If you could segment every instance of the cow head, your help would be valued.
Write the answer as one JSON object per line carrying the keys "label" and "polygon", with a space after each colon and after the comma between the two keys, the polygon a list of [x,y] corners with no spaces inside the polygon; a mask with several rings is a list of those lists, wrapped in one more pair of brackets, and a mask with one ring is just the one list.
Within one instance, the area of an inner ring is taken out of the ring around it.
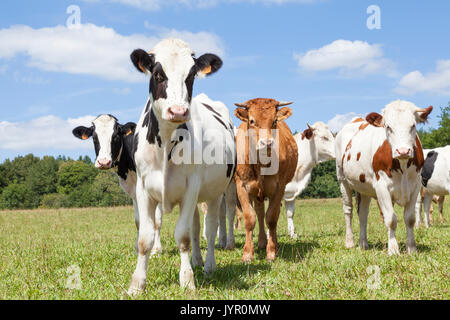
{"label": "cow head", "polygon": [[412,103],[407,101],[397,100],[387,105],[382,111],[382,115],[374,112],[367,115],[366,120],[371,124],[378,127],[384,127],[388,141],[391,146],[392,152],[392,157],[395,159],[409,159],[414,157],[414,149],[416,138],[416,124],[421,123],[426,121],[433,108],[432,105],[425,109],[419,108]]}
{"label": "cow head", "polygon": [[86,140],[92,137],[93,139],[96,156],[95,167],[99,169],[111,169],[119,159],[123,148],[123,137],[134,134],[136,124],[131,122],[124,125],[119,124],[117,119],[113,116],[104,114],[97,117],[92,123],[91,127],[80,126],[74,129],[73,130],[73,135],[79,139]]}
{"label": "cow head", "polygon": [[335,149],[334,144],[335,140],[333,135],[326,124],[322,122],[317,122],[311,126],[307,124],[308,128],[303,131],[301,135],[301,139],[307,139],[311,141],[311,148],[312,156],[318,163],[333,159],[335,158]]}
{"label": "cow head", "polygon": [[256,147],[258,150],[265,149],[269,149],[274,146],[275,141],[272,135],[272,130],[277,129],[278,122],[286,119],[292,115],[292,110],[288,107],[284,107],[280,109],[280,107],[292,104],[292,102],[280,102],[276,100],[270,99],[256,98],[243,103],[236,103],[235,115],[237,117],[248,125],[247,129],[256,133]]}
{"label": "cow head", "polygon": [[149,52],[139,49],[133,51],[130,57],[134,65],[139,71],[150,75],[150,94],[152,102],[152,109],[158,119],[168,121],[178,125],[190,120],[190,115],[189,110],[192,97],[193,85],[195,77],[203,77],[214,73],[222,67],[222,60],[217,56],[213,54],[205,54],[197,58],[189,46],[182,40],[169,38],[161,41]]}

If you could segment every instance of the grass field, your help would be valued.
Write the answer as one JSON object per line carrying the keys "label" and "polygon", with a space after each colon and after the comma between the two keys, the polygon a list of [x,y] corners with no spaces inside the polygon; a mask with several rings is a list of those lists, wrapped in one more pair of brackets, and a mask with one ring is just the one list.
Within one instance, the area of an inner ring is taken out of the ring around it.
{"label": "grass field", "polygon": [[[237,230],[235,251],[216,250],[217,270],[211,277],[206,277],[200,269],[195,269],[196,292],[189,292],[179,287],[178,276],[180,262],[173,235],[177,212],[164,216],[161,234],[164,253],[160,256],[149,260],[147,289],[139,299],[449,299],[449,255],[450,235],[449,230],[450,200],[446,200],[444,211],[446,222],[441,224],[435,209],[434,223],[430,229],[420,228],[415,231],[418,253],[409,256],[405,251],[405,228],[400,207],[395,207],[399,218],[397,237],[402,254],[391,258],[387,254],[387,230],[379,221],[379,215],[376,203],[372,202],[368,228],[369,250],[344,249],[344,221],[340,199],[323,200],[303,200],[297,202],[295,220],[298,237],[295,241],[287,236],[285,211],[283,207],[279,223],[279,252],[277,260],[272,264],[265,261],[265,252],[257,251],[253,264],[242,264],[241,257],[245,238],[243,230]],[[116,208],[72,209],[0,212],[0,299],[129,299],[126,293],[136,261],[134,251],[135,229],[131,207]],[[82,284],[80,289],[67,289],[65,284],[78,267]],[[373,283],[375,267],[367,270],[369,266],[379,266],[379,288],[370,290],[367,285]],[[353,224],[356,243],[358,243],[359,223],[355,214]],[[206,254],[206,241],[202,239],[202,255]]]}

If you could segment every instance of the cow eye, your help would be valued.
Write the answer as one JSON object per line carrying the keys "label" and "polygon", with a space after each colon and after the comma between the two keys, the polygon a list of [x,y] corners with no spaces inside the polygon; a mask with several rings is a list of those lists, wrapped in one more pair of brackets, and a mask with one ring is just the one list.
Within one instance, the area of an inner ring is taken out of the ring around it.
{"label": "cow eye", "polygon": [[411,131],[413,131],[415,128],[416,127],[414,123],[411,127]]}
{"label": "cow eye", "polygon": [[274,120],[272,124],[272,128],[276,128],[277,124],[277,120]]}
{"label": "cow eye", "polygon": [[255,123],[256,122],[252,119],[249,120],[250,125],[254,125]]}
{"label": "cow eye", "polygon": [[165,80],[163,76],[159,73],[158,72],[155,76],[155,78],[157,82],[163,82]]}
{"label": "cow eye", "polygon": [[389,126],[387,126],[387,131],[390,133],[394,132],[393,131],[391,127]]}
{"label": "cow eye", "polygon": [[322,138],[324,141],[328,141],[330,140],[326,137],[322,137]]}

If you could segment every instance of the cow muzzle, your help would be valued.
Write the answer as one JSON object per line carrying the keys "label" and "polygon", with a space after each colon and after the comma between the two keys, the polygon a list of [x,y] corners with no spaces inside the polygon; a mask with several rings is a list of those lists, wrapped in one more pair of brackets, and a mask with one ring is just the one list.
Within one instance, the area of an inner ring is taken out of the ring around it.
{"label": "cow muzzle", "polygon": [[179,123],[183,123],[189,120],[189,109],[183,106],[173,106],[168,108],[167,114],[168,118],[169,121]]}
{"label": "cow muzzle", "polygon": [[111,160],[103,158],[104,159],[97,159],[96,163],[95,164],[96,168],[103,170],[106,170],[111,168],[112,162]]}
{"label": "cow muzzle", "polygon": [[399,149],[395,149],[395,151],[394,158],[397,159],[401,160],[404,159],[408,159],[412,158],[412,153],[411,148],[397,148]]}
{"label": "cow muzzle", "polygon": [[259,150],[264,149],[269,149],[273,147],[275,143],[275,140],[272,138],[268,138],[266,139],[260,139],[258,142],[258,148]]}

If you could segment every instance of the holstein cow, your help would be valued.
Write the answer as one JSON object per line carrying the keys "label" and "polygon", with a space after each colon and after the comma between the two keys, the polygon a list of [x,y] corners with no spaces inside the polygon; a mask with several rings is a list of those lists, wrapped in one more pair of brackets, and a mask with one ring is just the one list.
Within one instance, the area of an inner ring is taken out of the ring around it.
{"label": "holstein cow", "polygon": [[218,217],[223,195],[233,175],[235,168],[236,149],[229,111],[223,103],[212,101],[204,93],[192,99],[193,84],[196,77],[214,74],[222,65],[221,59],[213,54],[205,54],[197,58],[186,42],[176,39],[166,39],[159,42],[150,53],[138,48],[131,55],[132,62],[139,71],[150,74],[150,95],[136,128],[135,148],[135,160],[137,173],[136,198],[139,211],[140,230],[138,244],[138,259],[128,293],[137,294],[145,288],[149,253],[154,241],[155,209],[158,203],[162,204],[163,212],[170,212],[177,203],[180,207],[180,215],[175,230],[175,240],[180,251],[181,263],[179,278],[181,286],[195,290],[194,275],[189,259],[189,251],[192,235],[192,265],[198,266],[203,264],[199,243],[200,225],[197,203],[205,201],[208,205],[207,232],[208,246],[204,268],[205,272],[209,273],[215,270],[214,242],[217,230]]}
{"label": "holstein cow", "polygon": [[398,100],[388,104],[380,114],[374,112],[369,114],[364,122],[355,122],[345,125],[336,137],[336,158],[337,176],[340,186],[346,223],[346,248],[354,247],[354,242],[351,222],[352,216],[352,189],[357,193],[357,206],[360,225],[360,233],[359,246],[364,249],[368,249],[367,234],[367,219],[371,197],[377,198],[384,217],[385,224],[388,229],[388,255],[399,254],[399,250],[395,235],[397,220],[393,206],[394,202],[404,207],[404,215],[407,237],[406,244],[408,253],[416,251],[416,245],[414,237],[414,225],[415,219],[414,210],[417,197],[420,187],[420,172],[424,162],[423,153],[420,141],[416,133],[416,124],[426,121],[429,114],[432,110],[431,106],[425,109],[418,108],[411,102]]}
{"label": "holstein cow", "polygon": [[[286,185],[294,177],[298,156],[297,145],[290,130],[284,121],[293,113],[289,107],[278,108],[292,103],[290,102],[279,102],[275,100],[257,98],[238,105],[235,114],[242,122],[238,129],[236,142],[237,142],[238,163],[235,177],[238,197],[243,211],[246,234],[246,239],[242,260],[249,263],[254,257],[254,252],[252,236],[257,216],[259,224],[259,235],[258,248],[266,248],[266,256],[269,261],[273,261],[276,257],[277,249],[277,238],[276,229],[280,211],[280,207]],[[264,217],[269,230],[268,240],[264,228]],[[269,198],[269,205],[265,213],[264,198]]]}
{"label": "holstein cow", "polygon": [[[426,150],[426,157],[423,169],[421,174],[422,184],[424,187],[423,203],[425,216],[425,226],[429,228],[430,220],[430,207],[433,199],[433,195],[439,196],[439,202],[440,220],[443,221],[443,204],[445,196],[446,195],[450,194],[450,146],[449,146]],[[418,203],[416,206],[416,225],[419,225],[421,218],[421,197],[418,197]]]}
{"label": "holstein cow", "polygon": [[[112,115],[106,114],[101,114],[92,123],[91,127],[80,126],[73,129],[73,135],[79,139],[86,140],[92,137],[96,154],[95,167],[102,170],[107,170],[112,168],[117,173],[121,188],[132,198],[133,202],[135,222],[138,233],[135,246],[136,252],[138,248],[139,226],[139,215],[136,200],[136,169],[134,159],[134,132],[137,125],[131,121],[124,125],[119,124],[118,119]],[[162,219],[161,207],[158,205],[155,216],[156,217],[154,245],[151,252],[152,256],[161,253],[162,249],[160,239],[160,230]]]}
{"label": "holstein cow", "polygon": [[335,158],[334,141],[333,135],[326,124],[322,122],[317,122],[300,133],[298,133],[294,136],[298,149],[298,160],[294,178],[286,186],[284,197],[288,226],[288,233],[291,238],[296,238],[295,227],[294,228],[293,218],[295,210],[295,199],[307,186],[310,180],[312,171],[315,166],[320,163]]}

